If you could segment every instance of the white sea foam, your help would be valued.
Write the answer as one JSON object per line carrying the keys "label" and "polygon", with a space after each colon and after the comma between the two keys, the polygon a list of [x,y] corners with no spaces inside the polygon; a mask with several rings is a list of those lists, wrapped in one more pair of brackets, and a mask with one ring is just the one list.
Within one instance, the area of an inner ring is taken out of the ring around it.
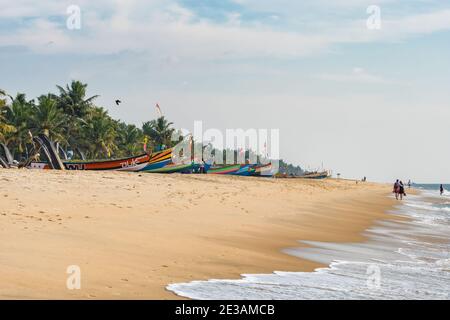
{"label": "white sea foam", "polygon": [[[269,274],[244,275],[241,280],[214,280],[175,284],[171,284],[167,288],[179,295],[195,299],[408,299],[450,299],[450,196],[447,203],[442,197],[435,201],[436,193],[426,191],[420,196],[409,195],[395,213],[411,218],[410,222],[381,221],[364,233],[370,240],[365,243],[338,244],[334,243],[308,242],[309,247],[283,250],[288,254],[330,265],[329,267],[318,269],[314,272],[276,272]],[[371,272],[374,268],[380,272],[379,285],[373,286],[370,281]]]}

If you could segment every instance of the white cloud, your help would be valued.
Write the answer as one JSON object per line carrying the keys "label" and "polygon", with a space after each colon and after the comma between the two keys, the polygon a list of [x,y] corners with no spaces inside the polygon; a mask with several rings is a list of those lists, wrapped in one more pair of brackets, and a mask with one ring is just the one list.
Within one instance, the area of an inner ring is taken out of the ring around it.
{"label": "white cloud", "polygon": [[61,14],[65,12],[65,8],[69,5],[65,5],[58,1],[49,1],[43,0],[38,2],[31,0],[22,0],[14,1],[4,0],[0,0],[0,18],[12,18],[35,17],[46,17],[53,14]]}
{"label": "white cloud", "polygon": [[[44,0],[34,4],[29,0],[18,0],[13,4],[9,1],[0,0],[0,5],[5,5],[5,9],[0,12],[0,16],[19,19],[26,17],[40,17],[35,20],[18,27],[0,31],[0,46],[20,45],[38,52],[50,53],[79,52],[97,54],[107,54],[127,51],[148,52],[149,56],[176,56],[180,59],[218,59],[266,57],[289,58],[310,55],[327,49],[336,44],[396,41],[419,35],[450,29],[450,10],[442,10],[424,14],[411,15],[394,19],[386,19],[382,13],[382,30],[367,30],[365,21],[367,17],[364,9],[361,13],[361,19],[328,21],[317,22],[320,27],[308,26],[302,31],[295,28],[280,30],[261,22],[253,24],[243,24],[240,12],[230,12],[227,22],[217,23],[203,18],[174,1],[155,0],[147,2],[117,0],[113,2],[104,0],[94,2],[85,0],[79,2],[82,12],[82,28],[79,32],[65,29],[65,6],[49,0]],[[366,2],[353,0],[351,1],[339,1],[339,5],[356,6]],[[258,7],[252,0],[238,0],[240,4]],[[61,16],[61,22],[50,22],[49,17],[56,15]],[[290,17],[302,16],[291,9]],[[259,6],[270,5],[263,1]],[[279,20],[279,15],[272,16]]]}
{"label": "white cloud", "polygon": [[[175,4],[167,6],[163,9],[153,10],[144,18],[136,18],[135,13],[129,8],[117,7],[110,18],[100,18],[97,13],[82,8],[82,28],[79,32],[65,29],[63,25],[52,23],[42,26],[43,19],[9,33],[0,34],[0,46],[15,45],[24,46],[39,52],[49,52],[48,48],[42,46],[40,42],[45,43],[53,40],[52,53],[73,52],[82,48],[84,53],[105,54],[130,50],[139,51],[146,51],[160,55],[177,55],[186,58],[208,58],[213,59],[231,57],[275,56],[279,57],[300,56],[316,51],[327,45],[327,40],[319,36],[277,31],[266,28],[241,28],[238,14],[230,15],[229,23],[223,24],[217,24],[201,19],[195,22],[193,13]],[[36,41],[40,38],[44,41]]]}

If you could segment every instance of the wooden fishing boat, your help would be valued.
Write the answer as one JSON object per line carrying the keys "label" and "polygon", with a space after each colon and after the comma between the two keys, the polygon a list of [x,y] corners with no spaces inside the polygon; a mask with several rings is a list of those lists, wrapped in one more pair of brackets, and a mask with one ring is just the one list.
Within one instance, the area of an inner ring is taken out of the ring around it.
{"label": "wooden fishing boat", "polygon": [[[88,161],[63,161],[64,169],[71,170],[93,170],[97,171],[106,170],[129,171],[139,171],[143,169],[147,164],[152,156],[146,154],[141,155],[127,158],[116,159],[110,160]],[[28,168],[35,169],[52,169],[48,163],[44,162],[31,162]]]}
{"label": "wooden fishing boat", "polygon": [[240,169],[234,173],[232,173],[233,175],[244,176],[249,176],[253,175],[255,171],[255,166],[257,166],[252,164],[248,164],[246,165],[241,165]]}
{"label": "wooden fishing boat", "polygon": [[132,171],[138,171],[144,168],[150,160],[159,154],[147,154],[147,153],[136,156],[118,159],[107,160],[79,161],[61,161],[57,149],[52,141],[46,136],[41,134],[33,138],[34,146],[34,154],[38,154],[39,150],[43,152],[47,158],[47,162],[41,162],[31,161],[26,163],[25,166],[32,169],[47,169],[70,170],[96,170],[94,171],[105,170]]}
{"label": "wooden fishing boat", "polygon": [[272,177],[274,174],[273,170],[272,163],[267,163],[269,164],[264,164],[258,165],[256,166],[253,174],[252,174],[253,176]]}
{"label": "wooden fishing boat", "polygon": [[144,171],[144,172],[162,169],[164,167],[172,163],[172,149],[166,149],[168,150],[161,151],[152,155],[149,159],[144,167],[139,170],[140,171]]}
{"label": "wooden fishing boat", "polygon": [[225,175],[228,174],[232,174],[238,171],[241,167],[240,163],[235,165],[220,165],[212,166],[208,169],[207,174],[221,174]]}
{"label": "wooden fishing boat", "polygon": [[142,170],[142,172],[151,173],[190,173],[193,168],[194,168],[195,164],[191,163],[187,164],[179,164],[169,163],[165,165],[164,165],[159,168],[149,169],[146,168]]}
{"label": "wooden fishing boat", "polygon": [[308,172],[303,175],[298,178],[311,179],[324,179],[329,177],[330,175],[328,171],[323,171],[321,172]]}
{"label": "wooden fishing boat", "polygon": [[[97,171],[106,170],[136,172],[159,173],[166,173],[183,172],[188,170],[193,167],[193,164],[183,164],[177,165],[172,162],[172,149],[169,149],[151,154],[144,154],[137,156],[119,159],[94,161],[62,161],[66,170],[95,170]],[[48,163],[42,162],[33,162],[27,167],[33,169],[51,169],[51,167]]]}
{"label": "wooden fishing boat", "polygon": [[173,149],[169,149],[150,154],[147,153],[136,156],[125,158],[108,160],[78,161],[61,161],[57,149],[52,141],[46,135],[40,135],[33,138],[34,144],[34,155],[38,155],[41,150],[47,158],[47,162],[40,162],[32,161],[32,156],[24,166],[33,169],[85,170],[106,170],[142,172],[164,173],[183,172],[190,171],[195,165],[193,161],[185,162],[182,164],[175,164],[172,159],[173,153]]}
{"label": "wooden fishing boat", "polygon": [[245,176],[249,176],[253,174],[255,169],[255,165],[249,164],[236,164],[234,165],[220,165],[212,166],[207,170],[207,174],[213,174],[232,175]]}
{"label": "wooden fishing boat", "polygon": [[[62,161],[66,170],[105,170],[128,171],[134,172],[143,170],[148,166],[154,166],[151,168],[160,168],[168,164],[171,158],[172,149],[169,149],[151,154],[143,154],[136,156],[125,158],[108,160],[90,161]],[[35,169],[52,169],[48,162],[31,162],[28,168]]]}
{"label": "wooden fishing boat", "polygon": [[189,161],[181,163],[174,163],[172,157],[172,149],[168,149],[154,156],[150,159],[145,167],[140,170],[141,172],[150,173],[191,173],[193,169],[197,166],[193,161]]}

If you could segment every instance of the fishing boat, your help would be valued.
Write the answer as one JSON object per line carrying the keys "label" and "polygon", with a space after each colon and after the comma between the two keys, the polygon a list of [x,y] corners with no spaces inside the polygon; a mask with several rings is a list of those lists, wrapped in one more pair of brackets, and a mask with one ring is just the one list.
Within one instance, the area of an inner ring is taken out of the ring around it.
{"label": "fishing boat", "polygon": [[[142,154],[142,155],[125,158],[109,160],[78,161],[63,161],[63,165],[66,170],[91,170],[100,171],[105,170],[128,171],[139,171],[143,169],[148,163],[152,156],[147,154]],[[28,168],[33,169],[52,169],[51,165],[47,162],[31,162]]]}
{"label": "fishing boat", "polygon": [[315,171],[316,172],[308,172],[298,178],[311,179],[324,179],[329,177],[330,175],[328,171],[323,171],[319,172]]}
{"label": "fishing boat", "polygon": [[192,169],[196,166],[194,163],[183,164],[179,164],[169,163],[159,168],[149,169],[145,168],[141,170],[142,172],[151,173],[191,173]]}
{"label": "fishing boat", "polygon": [[[169,149],[151,154],[143,154],[138,156],[126,158],[110,160],[88,161],[62,161],[66,170],[94,170],[98,171],[105,170],[123,171],[132,172],[161,173],[169,173],[182,172],[188,170],[193,167],[193,164],[176,164],[172,163],[171,154],[172,156],[172,149]],[[51,169],[50,165],[45,162],[32,162],[28,167],[32,169]]]}
{"label": "fishing boat", "polygon": [[224,175],[236,173],[241,167],[240,163],[235,165],[214,165],[209,168],[207,172],[207,174],[219,174]]}
{"label": "fishing boat", "polygon": [[144,167],[139,170],[140,171],[151,172],[155,172],[171,164],[172,160],[172,149],[166,149],[168,150],[161,151],[154,154],[150,157]]}
{"label": "fishing boat", "polygon": [[243,176],[250,176],[254,174],[256,165],[252,164],[248,164],[246,165],[241,165],[240,169],[236,172],[232,174],[234,175]]}
{"label": "fishing boat", "polygon": [[214,174],[229,175],[248,176],[252,175],[254,171],[256,165],[248,164],[243,165],[239,164],[234,164],[236,165],[218,165],[212,166],[207,170],[207,174]]}
{"label": "fishing boat", "polygon": [[45,135],[40,135],[33,138],[35,146],[35,150],[34,154],[37,154],[41,149],[47,158],[47,162],[31,161],[25,165],[27,168],[34,169],[48,169],[71,170],[91,170],[96,171],[105,170],[128,171],[139,171],[146,167],[151,160],[156,159],[160,159],[162,155],[171,154],[171,149],[151,154],[146,153],[139,155],[125,158],[106,160],[94,160],[90,161],[80,160],[68,160],[62,161],[59,156],[54,144]]}
{"label": "fishing boat", "polygon": [[54,145],[47,137],[40,135],[33,138],[37,148],[43,151],[48,161],[42,162],[31,161],[26,167],[33,169],[51,169],[74,170],[91,170],[98,171],[109,170],[135,172],[164,173],[185,172],[190,170],[194,165],[193,163],[185,164],[177,164],[173,163],[172,154],[173,149],[168,149],[151,154],[147,153],[136,156],[118,159],[106,160],[96,160],[88,161],[82,160],[72,161],[61,161]]}
{"label": "fishing boat", "polygon": [[188,159],[177,159],[177,161],[174,161],[174,156],[173,149],[168,149],[154,156],[150,159],[145,167],[140,170],[141,172],[150,173],[191,173],[200,165],[195,163],[191,157]]}
{"label": "fishing boat", "polygon": [[253,176],[270,177],[271,177],[274,175],[272,163],[267,163],[269,164],[265,164],[257,165],[254,170]]}

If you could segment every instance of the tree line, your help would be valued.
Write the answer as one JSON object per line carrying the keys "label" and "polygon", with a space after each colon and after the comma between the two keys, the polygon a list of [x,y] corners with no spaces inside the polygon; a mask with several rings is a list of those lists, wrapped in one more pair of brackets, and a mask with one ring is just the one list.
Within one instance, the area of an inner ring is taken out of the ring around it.
{"label": "tree line", "polygon": [[[175,130],[172,123],[162,116],[156,119],[142,123],[141,127],[118,120],[112,118],[105,109],[95,104],[98,95],[87,97],[87,85],[79,81],[73,81],[64,87],[56,85],[58,93],[43,94],[36,99],[28,100],[25,94],[19,93],[14,97],[0,89],[0,144],[4,144],[11,152],[15,160],[20,161],[27,159],[32,148],[32,137],[39,134],[44,134],[57,144],[67,153],[71,153],[73,159],[98,159],[127,157],[143,153],[145,144],[147,150],[159,150],[165,147],[169,148],[174,146],[178,141],[171,141]],[[280,164],[280,173],[292,175],[302,175],[304,171],[301,167],[286,163],[281,159]],[[226,152],[234,152],[234,159],[238,158],[238,150],[223,150],[224,160]],[[253,151],[246,150],[245,156],[247,160]]]}
{"label": "tree line", "polygon": [[145,144],[149,150],[158,150],[164,146],[171,147],[177,142],[171,140],[174,131],[173,124],[163,117],[146,122],[140,127],[112,118],[105,109],[95,104],[98,95],[87,97],[87,85],[78,81],[73,81],[64,87],[57,86],[58,94],[50,93],[41,95],[35,100],[28,100],[25,94],[19,93],[14,97],[7,94],[4,90],[0,90],[0,142],[7,146],[16,160],[20,161],[28,157],[32,144],[32,135],[44,134],[61,146],[62,150],[71,153],[75,159],[99,159],[115,157],[126,157],[142,153]]}

